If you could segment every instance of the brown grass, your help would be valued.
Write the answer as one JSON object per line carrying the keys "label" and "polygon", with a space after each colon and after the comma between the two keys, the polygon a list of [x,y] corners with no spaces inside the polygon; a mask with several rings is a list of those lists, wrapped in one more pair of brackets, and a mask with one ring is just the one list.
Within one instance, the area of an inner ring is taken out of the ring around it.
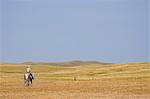
{"label": "brown grass", "polygon": [[[33,66],[34,73],[36,78],[32,86],[27,87],[29,86],[24,85],[23,80],[23,75],[25,70],[25,66],[21,64],[16,65],[8,64],[4,64],[0,66],[1,70],[0,87],[0,99],[55,99],[150,99],[150,67],[149,63],[131,63],[129,64],[111,64],[107,66],[94,64],[85,66],[70,67],[48,66],[43,66],[45,67],[39,66]],[[77,81],[73,80],[74,76],[77,76]],[[94,77],[94,79],[90,78]]]}

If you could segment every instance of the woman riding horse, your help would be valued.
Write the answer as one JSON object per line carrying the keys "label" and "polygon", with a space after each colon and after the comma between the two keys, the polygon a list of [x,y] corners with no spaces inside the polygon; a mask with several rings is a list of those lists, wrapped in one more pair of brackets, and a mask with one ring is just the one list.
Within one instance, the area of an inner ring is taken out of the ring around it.
{"label": "woman riding horse", "polygon": [[34,79],[34,78],[31,72],[31,68],[30,65],[27,65],[26,72],[28,72],[24,75],[24,79],[29,86],[29,84],[30,80],[32,85],[32,79]]}

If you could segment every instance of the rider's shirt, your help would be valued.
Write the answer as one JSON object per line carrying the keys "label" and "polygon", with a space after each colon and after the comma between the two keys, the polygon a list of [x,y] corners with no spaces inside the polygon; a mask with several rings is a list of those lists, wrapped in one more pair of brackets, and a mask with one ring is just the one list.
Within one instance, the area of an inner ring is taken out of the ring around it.
{"label": "rider's shirt", "polygon": [[31,68],[28,68],[26,69],[27,73],[30,73]]}

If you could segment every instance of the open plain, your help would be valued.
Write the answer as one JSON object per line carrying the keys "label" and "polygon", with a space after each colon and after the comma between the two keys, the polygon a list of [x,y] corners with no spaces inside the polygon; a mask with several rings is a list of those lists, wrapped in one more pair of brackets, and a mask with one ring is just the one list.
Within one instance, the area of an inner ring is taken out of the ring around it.
{"label": "open plain", "polygon": [[[33,63],[31,64],[32,68],[32,71],[35,76],[35,78],[32,85],[30,86],[25,85],[23,79],[23,75],[25,74],[26,66],[25,64],[0,64],[0,99],[150,99],[150,63],[148,62],[135,63],[119,64],[105,64],[91,63],[73,62],[71,63],[37,63]],[[62,64],[64,65],[59,65]]]}

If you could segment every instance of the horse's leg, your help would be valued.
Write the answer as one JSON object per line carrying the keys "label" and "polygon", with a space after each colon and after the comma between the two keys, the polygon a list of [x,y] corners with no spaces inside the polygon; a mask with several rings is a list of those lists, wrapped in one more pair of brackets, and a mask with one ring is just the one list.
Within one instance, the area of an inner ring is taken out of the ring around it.
{"label": "horse's leg", "polygon": [[28,79],[27,84],[29,87],[29,81]]}
{"label": "horse's leg", "polygon": [[30,79],[31,83],[32,86],[32,79]]}

